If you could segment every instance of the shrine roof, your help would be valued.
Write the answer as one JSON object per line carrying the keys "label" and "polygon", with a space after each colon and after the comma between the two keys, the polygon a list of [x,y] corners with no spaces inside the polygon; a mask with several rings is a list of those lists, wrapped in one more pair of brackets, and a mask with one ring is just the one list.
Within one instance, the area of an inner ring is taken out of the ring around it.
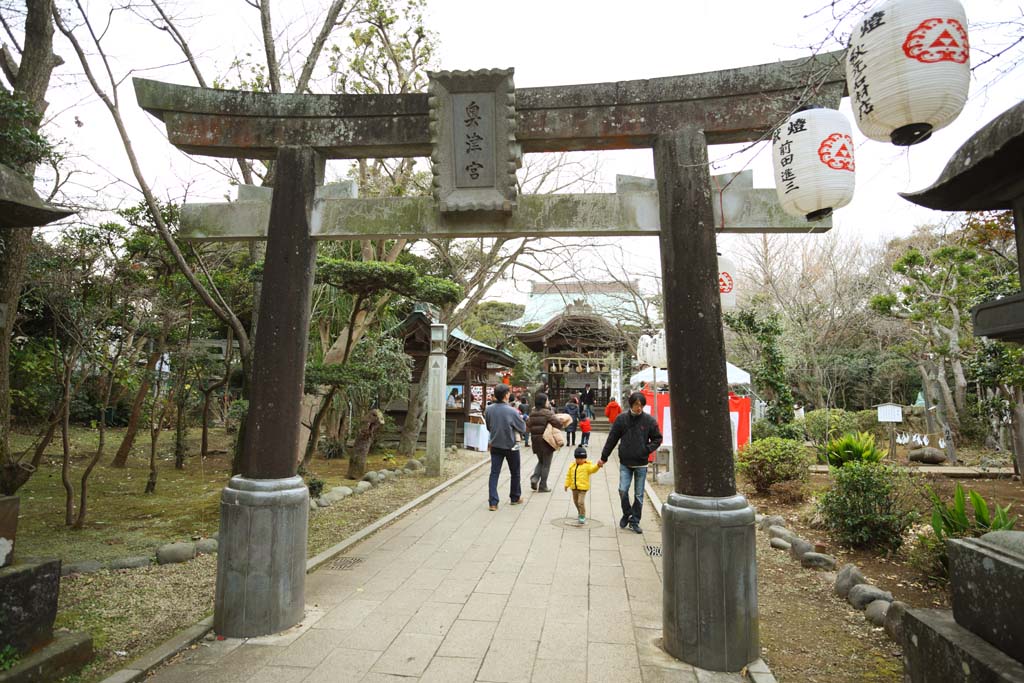
{"label": "shrine roof", "polygon": [[[467,346],[473,348],[482,360],[509,368],[515,367],[517,361],[512,355],[505,351],[498,349],[472,337],[457,327],[449,330],[449,350],[454,346]],[[408,336],[418,328],[426,331],[429,337],[429,327],[434,321],[427,312],[420,310],[415,310],[392,331],[397,335]]]}
{"label": "shrine roof", "polygon": [[1024,156],[1024,101],[1021,101],[998,116],[973,135],[950,159],[938,180],[931,186],[921,191],[901,194],[908,201],[928,208],[949,211],[970,211],[1011,209],[1013,200],[1024,195],[1024,172],[1020,163]]}
{"label": "shrine roof", "polygon": [[541,353],[545,348],[557,350],[563,348],[624,349],[628,347],[628,341],[624,333],[616,327],[603,316],[593,312],[577,312],[570,309],[550,319],[541,327],[535,330],[517,333],[517,338],[532,351]]}

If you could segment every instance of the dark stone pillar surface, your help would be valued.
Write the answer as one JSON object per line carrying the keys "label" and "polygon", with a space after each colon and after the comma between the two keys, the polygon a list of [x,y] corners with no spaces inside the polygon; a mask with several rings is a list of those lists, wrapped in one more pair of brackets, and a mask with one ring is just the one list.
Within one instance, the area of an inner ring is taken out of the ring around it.
{"label": "dark stone pillar surface", "polygon": [[240,476],[233,477],[222,493],[214,626],[217,633],[230,637],[253,637],[282,631],[298,624],[304,613],[304,588],[308,517],[308,488],[296,473],[299,451],[300,418],[316,252],[316,244],[310,236],[315,189],[323,177],[324,161],[313,149],[282,146],[277,157],[261,298],[259,323],[254,343],[253,373],[249,412],[243,438]]}
{"label": "dark stone pillar surface", "polygon": [[663,642],[668,653],[694,666],[715,671],[739,671],[759,658],[754,512],[743,496],[736,495],[717,264],[706,141],[702,131],[691,128],[657,138],[654,155],[661,214],[660,240],[665,308],[665,326],[671,396],[674,483],[676,490],[663,505]]}
{"label": "dark stone pillar surface", "polygon": [[299,448],[300,417],[312,290],[315,269],[316,245],[310,234],[315,189],[323,172],[324,162],[314,150],[306,148],[282,147],[277,158],[261,296],[259,323],[254,341],[252,386],[241,455],[241,475],[257,479],[289,478],[296,473]]}
{"label": "dark stone pillar surface", "polygon": [[53,638],[53,624],[57,613],[61,560],[30,560],[0,569],[0,648],[8,643],[21,653],[40,647]]}
{"label": "dark stone pillar surface", "polygon": [[677,134],[659,137],[653,149],[661,215],[660,243],[663,285],[666,345],[669,367],[675,490],[686,495],[721,497],[736,494],[720,299],[716,244],[711,201],[710,176],[705,138],[702,131],[691,129]]}

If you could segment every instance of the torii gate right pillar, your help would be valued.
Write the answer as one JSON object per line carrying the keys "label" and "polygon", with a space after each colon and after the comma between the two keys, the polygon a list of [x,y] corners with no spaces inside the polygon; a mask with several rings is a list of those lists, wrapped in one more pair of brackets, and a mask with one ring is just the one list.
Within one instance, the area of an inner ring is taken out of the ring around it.
{"label": "torii gate right pillar", "polygon": [[663,644],[668,653],[697,667],[718,671],[739,671],[759,657],[754,509],[736,492],[727,393],[727,382],[720,299],[717,284],[717,253],[705,132],[692,127],[657,137],[653,151],[661,214],[660,245],[665,306],[664,311],[670,386],[675,490],[663,507]]}

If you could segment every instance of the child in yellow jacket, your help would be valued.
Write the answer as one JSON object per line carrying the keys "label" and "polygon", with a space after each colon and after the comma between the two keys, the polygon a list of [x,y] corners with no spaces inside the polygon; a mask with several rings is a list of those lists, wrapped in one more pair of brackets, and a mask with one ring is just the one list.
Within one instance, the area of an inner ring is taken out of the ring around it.
{"label": "child in yellow jacket", "polygon": [[575,462],[570,465],[566,477],[564,490],[572,489],[573,502],[578,511],[578,523],[582,526],[586,521],[585,496],[590,487],[590,475],[600,470],[603,464],[602,462],[594,463],[589,463],[586,448],[579,446],[574,453]]}

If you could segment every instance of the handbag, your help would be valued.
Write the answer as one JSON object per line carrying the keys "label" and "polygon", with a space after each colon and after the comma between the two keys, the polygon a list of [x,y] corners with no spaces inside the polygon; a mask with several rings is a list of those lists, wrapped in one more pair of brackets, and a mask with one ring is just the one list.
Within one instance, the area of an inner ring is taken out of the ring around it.
{"label": "handbag", "polygon": [[548,443],[553,449],[558,449],[565,445],[566,441],[564,432],[555,428],[550,422],[546,427],[543,436],[544,441]]}

